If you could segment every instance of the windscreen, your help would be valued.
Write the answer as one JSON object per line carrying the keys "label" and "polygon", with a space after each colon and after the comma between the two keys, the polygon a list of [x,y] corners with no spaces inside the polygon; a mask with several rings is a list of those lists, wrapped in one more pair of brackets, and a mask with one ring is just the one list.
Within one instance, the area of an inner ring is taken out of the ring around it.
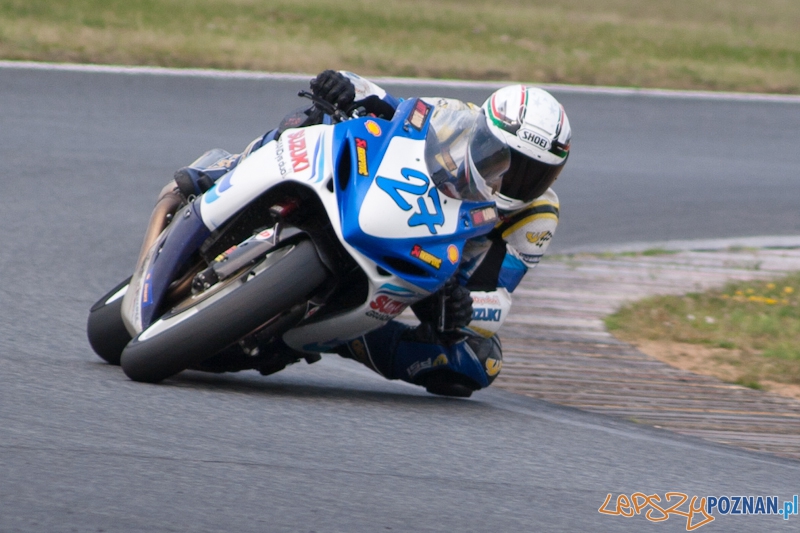
{"label": "windscreen", "polygon": [[479,201],[491,200],[492,194],[501,188],[503,174],[508,170],[510,163],[510,151],[507,145],[490,132],[483,110],[469,109],[461,109],[455,110],[441,109],[435,111],[430,124],[426,140],[426,162],[432,178],[441,192],[452,198]]}

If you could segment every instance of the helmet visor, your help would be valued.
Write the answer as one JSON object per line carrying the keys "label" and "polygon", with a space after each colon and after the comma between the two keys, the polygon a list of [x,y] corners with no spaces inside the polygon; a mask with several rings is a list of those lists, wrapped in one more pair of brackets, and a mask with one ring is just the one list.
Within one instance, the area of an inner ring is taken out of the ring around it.
{"label": "helmet visor", "polygon": [[512,149],[510,167],[504,176],[500,190],[500,194],[510,199],[516,199],[527,203],[540,196],[555,182],[562,170],[567,158],[557,165],[548,164],[526,156]]}
{"label": "helmet visor", "polygon": [[469,164],[468,169],[468,180],[471,188],[480,197],[472,197],[469,199],[482,200],[490,200],[494,194],[501,188],[504,173],[508,170],[511,163],[510,149],[507,144],[492,133],[489,128],[485,114],[481,111],[474,124],[470,136],[466,160]]}
{"label": "helmet visor", "polygon": [[[503,175],[508,169],[511,163],[510,149],[506,143],[497,137],[490,131],[485,115],[482,111],[475,115],[469,126],[468,134],[456,136],[467,141],[465,147],[463,142],[446,145],[438,142],[433,128],[429,129],[426,150],[426,158],[434,181],[441,192],[453,198],[477,201],[489,201],[502,185]],[[459,163],[455,163],[459,159],[464,159]],[[463,133],[467,133],[466,126]]]}

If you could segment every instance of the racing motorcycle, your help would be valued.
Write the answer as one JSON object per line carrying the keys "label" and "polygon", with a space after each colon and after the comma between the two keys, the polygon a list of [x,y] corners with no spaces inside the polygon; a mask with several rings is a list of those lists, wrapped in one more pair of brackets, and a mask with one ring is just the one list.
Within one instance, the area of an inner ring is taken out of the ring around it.
{"label": "racing motorcycle", "polygon": [[[391,121],[360,114],[358,109],[349,115],[305,93],[332,117],[329,124],[290,129],[248,156],[196,198],[164,191],[154,211],[133,275],[110,291],[91,308],[87,327],[90,344],[97,354],[111,364],[120,364],[129,379],[156,383],[189,368],[203,369],[212,360],[219,371],[248,367],[235,358],[263,357],[271,350],[305,354],[306,361],[384,325],[410,305],[438,291],[457,271],[467,240],[490,232],[498,218],[494,203],[461,176],[456,176],[442,166],[442,148],[430,124],[433,105],[416,98],[402,102]],[[220,150],[207,153],[191,166],[202,167],[230,155]]]}

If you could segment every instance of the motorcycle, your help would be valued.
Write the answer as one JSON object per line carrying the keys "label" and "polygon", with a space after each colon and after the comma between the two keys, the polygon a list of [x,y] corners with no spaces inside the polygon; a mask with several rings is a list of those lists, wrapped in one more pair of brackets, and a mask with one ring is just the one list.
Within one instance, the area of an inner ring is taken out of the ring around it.
{"label": "motorcycle", "polygon": [[[322,107],[332,118],[331,123],[286,131],[247,157],[197,197],[182,198],[167,186],[155,208],[133,276],[113,288],[91,308],[86,332],[94,352],[111,364],[120,364],[129,379],[156,383],[189,368],[201,368],[206,360],[220,361],[224,370],[227,352],[255,358],[274,347],[306,355],[307,361],[386,324],[410,305],[438,291],[456,273],[467,241],[491,231],[498,217],[494,203],[458,181],[442,167],[441,147],[429,123],[434,106],[417,98],[402,102],[391,121]],[[227,154],[212,150],[191,165],[200,167]],[[329,105],[306,93],[319,106]]]}

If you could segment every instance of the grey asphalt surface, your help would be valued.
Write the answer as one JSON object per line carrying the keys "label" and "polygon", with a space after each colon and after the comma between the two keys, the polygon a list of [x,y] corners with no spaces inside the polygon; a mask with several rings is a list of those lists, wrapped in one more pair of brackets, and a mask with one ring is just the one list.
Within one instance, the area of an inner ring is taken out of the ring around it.
{"label": "grey asphalt surface", "polygon": [[[3,161],[0,202],[0,531],[366,531],[684,531],[686,523],[677,515],[656,526],[643,518],[606,517],[597,511],[607,494],[678,491],[692,495],[775,495],[785,500],[800,491],[800,463],[739,451],[494,390],[478,393],[468,401],[436,398],[407,385],[385,381],[354,363],[333,357],[311,366],[300,364],[267,379],[251,373],[217,376],[188,372],[157,386],[134,383],[93,355],[84,337],[89,306],[115,283],[129,275],[154,198],[173,171],[214,145],[237,151],[298,103],[297,83],[31,71],[0,69],[0,152]],[[800,105],[561,94],[576,133],[572,160],[558,183],[563,205],[562,245],[633,240],[798,233],[797,137]],[[727,517],[703,527],[703,531],[795,531],[800,517]],[[479,91],[448,91],[448,95],[476,100],[486,96]],[[399,96],[418,94],[413,88],[401,87]]]}

